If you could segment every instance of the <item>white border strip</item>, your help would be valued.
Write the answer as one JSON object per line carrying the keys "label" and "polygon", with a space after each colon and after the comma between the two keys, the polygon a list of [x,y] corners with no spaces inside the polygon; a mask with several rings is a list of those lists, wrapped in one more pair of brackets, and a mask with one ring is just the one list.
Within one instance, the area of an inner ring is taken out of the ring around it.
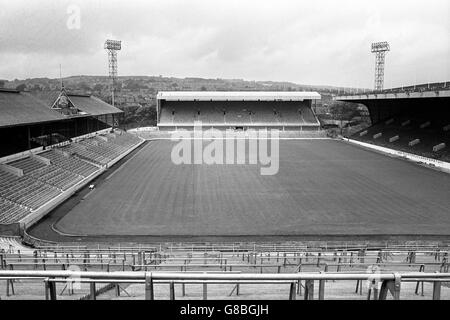
{"label": "white border strip", "polygon": [[343,138],[343,140],[348,142],[362,146],[371,149],[397,157],[406,158],[406,159],[417,163],[424,164],[438,168],[445,172],[450,173],[450,163],[438,160],[417,155],[405,152],[392,149],[371,144],[347,138]]}

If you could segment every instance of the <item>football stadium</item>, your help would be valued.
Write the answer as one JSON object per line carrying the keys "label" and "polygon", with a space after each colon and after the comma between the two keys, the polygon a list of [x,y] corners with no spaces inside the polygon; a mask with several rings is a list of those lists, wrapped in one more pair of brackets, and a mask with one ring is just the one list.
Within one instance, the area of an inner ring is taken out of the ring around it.
{"label": "football stadium", "polygon": [[[1,267],[0,296],[4,299],[378,299],[450,299],[448,245],[450,225],[450,162],[449,83],[437,83],[358,94],[335,96],[334,100],[361,103],[368,107],[372,125],[349,136],[328,137],[311,106],[322,97],[316,92],[159,92],[157,96],[157,128],[120,129],[121,110],[93,96],[72,94],[62,87],[59,94],[43,95],[7,89],[0,89],[2,156],[0,166],[0,263]],[[174,151],[183,144],[184,162],[174,161]],[[269,166],[277,168],[274,174],[261,174]],[[214,161],[208,161],[208,150]]]}
{"label": "football stadium", "polygon": [[[426,311],[437,313],[438,300],[450,300],[450,82],[449,1],[360,1],[354,0],[286,1],[154,0],[150,1],[62,0],[44,1],[6,0],[1,2],[0,21],[0,309],[5,320],[10,304],[12,317],[92,315],[85,306],[99,307],[100,318],[136,316],[162,319],[235,318],[289,319],[278,315],[288,311],[297,318],[308,315],[321,316],[328,310],[335,316],[394,316],[379,300],[413,300],[411,308],[404,303],[383,302],[400,308],[404,319],[420,305],[414,301],[437,300]],[[298,305],[299,300],[339,300],[336,306],[322,308],[314,302]],[[360,314],[352,306],[367,304]],[[353,300],[349,309],[344,300]]]}

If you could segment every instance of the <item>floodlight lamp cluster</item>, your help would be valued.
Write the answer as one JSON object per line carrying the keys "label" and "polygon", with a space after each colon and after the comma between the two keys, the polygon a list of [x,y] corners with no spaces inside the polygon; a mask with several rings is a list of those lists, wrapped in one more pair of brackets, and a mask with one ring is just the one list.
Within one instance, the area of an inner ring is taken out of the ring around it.
{"label": "floodlight lamp cluster", "polygon": [[105,45],[104,43],[104,47],[105,49],[114,50],[121,50],[121,41],[117,40],[106,40]]}
{"label": "floodlight lamp cluster", "polygon": [[373,52],[390,51],[390,47],[388,43],[388,42],[385,41],[383,42],[372,43],[371,47],[372,51]]}

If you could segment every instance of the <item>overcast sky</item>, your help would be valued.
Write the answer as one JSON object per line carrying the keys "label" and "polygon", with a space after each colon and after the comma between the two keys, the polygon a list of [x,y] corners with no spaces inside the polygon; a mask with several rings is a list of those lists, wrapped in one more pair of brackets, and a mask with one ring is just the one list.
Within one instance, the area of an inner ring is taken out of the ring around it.
{"label": "overcast sky", "polygon": [[[183,1],[167,0],[142,1],[132,0],[91,0],[87,1],[42,0],[36,1],[0,0],[0,79],[21,79],[35,77],[59,77],[59,64],[62,64],[63,76],[78,75],[107,75],[107,55],[102,46],[106,38],[121,39],[123,47],[118,55],[119,75],[159,75],[181,77],[233,78],[251,80],[291,81],[302,84],[323,84],[373,88],[374,56],[370,52],[370,43],[380,41],[389,41],[391,49],[386,58],[385,87],[450,80],[450,0],[372,0],[312,0],[308,1],[187,0]],[[76,14],[79,8],[79,20]]]}

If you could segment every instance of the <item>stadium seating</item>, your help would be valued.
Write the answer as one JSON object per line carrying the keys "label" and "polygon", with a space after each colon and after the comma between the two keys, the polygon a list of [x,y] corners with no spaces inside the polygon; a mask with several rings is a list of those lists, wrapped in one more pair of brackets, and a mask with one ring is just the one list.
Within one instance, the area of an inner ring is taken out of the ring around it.
{"label": "stadium seating", "polygon": [[[450,161],[450,151],[447,146],[437,151],[433,151],[433,147],[442,143],[446,146],[450,145],[450,132],[444,130],[448,120],[434,117],[432,113],[428,114],[424,112],[409,112],[408,115],[401,115],[382,121],[354,134],[352,138],[365,142],[371,143],[385,147],[440,160],[446,161]],[[382,136],[373,137],[380,132]]]}
{"label": "stadium seating", "polygon": [[0,196],[8,200],[17,204],[22,205],[30,209],[35,210],[62,192],[56,188],[27,176],[18,177],[10,173],[0,171]]}
{"label": "stadium seating", "polygon": [[65,190],[74,185],[83,179],[83,177],[74,173],[65,170],[54,165],[48,165],[31,173],[30,176],[36,179],[49,184],[58,188],[64,191]]}
{"label": "stadium seating", "polygon": [[225,117],[224,112],[225,108],[223,108],[215,106],[215,107],[202,106],[197,109],[201,112],[196,114],[196,120],[201,122],[205,124],[211,124],[224,123],[225,121]]}
{"label": "stadium seating", "polygon": [[14,203],[2,198],[0,198],[0,224],[7,224],[12,223],[18,221],[29,214],[30,210],[27,209]]}
{"label": "stadium seating", "polygon": [[275,125],[308,125],[312,124],[317,125],[318,121],[311,108],[303,104],[293,103],[270,102],[270,103],[249,101],[243,104],[222,102],[213,104],[206,102],[201,102],[178,104],[173,105],[168,103],[161,109],[159,125],[191,125],[196,121],[201,121],[202,124],[219,126],[236,125],[262,125],[266,126]]}
{"label": "stadium seating", "polygon": [[23,170],[24,174],[26,174],[41,168],[45,167],[45,164],[38,161],[30,157],[27,157],[22,159],[8,163],[12,166]]}
{"label": "stadium seating", "polygon": [[250,115],[251,111],[249,108],[240,106],[239,106],[230,105],[226,107],[225,116],[225,124],[247,124],[251,123],[251,120]]}
{"label": "stadium seating", "polygon": [[39,154],[39,155],[50,160],[52,164],[63,169],[85,177],[87,177],[93,173],[98,170],[98,167],[80,159],[75,157],[66,156],[61,153],[59,153],[55,150],[50,150]]}
{"label": "stadium seating", "polygon": [[65,146],[59,147],[39,153],[39,157],[50,160],[48,165],[44,160],[30,156],[7,163],[10,166],[23,170],[23,176],[19,176],[9,172],[0,170],[0,224],[7,224],[20,221],[31,212],[36,210],[85,178],[100,170],[100,165],[105,165],[126,152],[141,141],[137,136],[117,130],[112,134],[105,134],[84,139]]}
{"label": "stadium seating", "polygon": [[171,108],[165,108],[161,109],[161,112],[159,116],[160,118],[160,123],[163,124],[173,124],[173,119],[172,110],[169,109]]}
{"label": "stadium seating", "polygon": [[116,133],[107,135],[102,135],[103,138],[95,137],[87,138],[60,148],[62,151],[94,164],[101,165],[105,165],[125,152],[132,147],[138,144],[141,140],[137,137],[135,135],[120,131],[116,131]]}

